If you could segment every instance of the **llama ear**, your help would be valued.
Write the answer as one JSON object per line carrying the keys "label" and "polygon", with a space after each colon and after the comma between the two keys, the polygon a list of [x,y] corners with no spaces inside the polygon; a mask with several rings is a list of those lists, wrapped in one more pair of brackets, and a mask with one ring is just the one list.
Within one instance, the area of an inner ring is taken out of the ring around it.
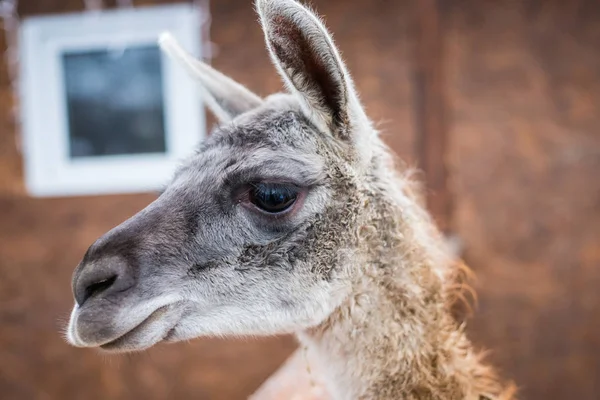
{"label": "llama ear", "polygon": [[343,139],[348,139],[352,128],[356,128],[356,124],[364,122],[366,118],[355,91],[350,77],[327,30],[319,19],[305,7],[293,0],[257,0],[256,5],[265,35],[266,43],[273,61],[291,91],[298,94],[310,114],[316,116],[318,121],[323,123],[337,136]]}
{"label": "llama ear", "polygon": [[232,79],[193,57],[181,47],[174,37],[169,33],[163,33],[159,39],[159,45],[164,52],[183,65],[193,77],[199,82],[203,92],[203,99],[208,108],[210,109],[220,122],[226,122],[232,120],[235,116],[255,108],[261,105],[263,101],[260,97]]}

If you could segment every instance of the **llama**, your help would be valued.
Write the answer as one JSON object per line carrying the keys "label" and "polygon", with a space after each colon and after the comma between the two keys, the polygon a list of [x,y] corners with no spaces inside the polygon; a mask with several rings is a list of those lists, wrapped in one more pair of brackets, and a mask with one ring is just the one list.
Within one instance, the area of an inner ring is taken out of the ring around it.
{"label": "llama", "polygon": [[395,161],[366,115],[344,63],[323,23],[307,8],[293,0],[258,0],[256,4],[270,57],[289,90],[263,98],[187,54],[168,34],[160,38],[161,48],[188,69],[200,85],[207,105],[219,120],[219,126],[180,167],[163,193],[142,211],[102,236],[89,248],[74,273],[72,284],[75,302],[67,331],[67,341],[77,347],[94,347],[113,352],[141,351],[158,343],[179,341],[209,335],[268,335],[294,333],[314,357],[334,399],[510,399],[513,390],[503,385],[466,338],[463,324],[456,322],[451,311],[459,272],[430,217],[422,207],[407,167],[396,173]]}

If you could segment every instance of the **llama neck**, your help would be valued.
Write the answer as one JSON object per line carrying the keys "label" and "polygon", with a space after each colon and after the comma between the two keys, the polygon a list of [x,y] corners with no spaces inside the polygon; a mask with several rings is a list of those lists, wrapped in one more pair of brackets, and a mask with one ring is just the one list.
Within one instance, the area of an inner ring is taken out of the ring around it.
{"label": "llama neck", "polygon": [[317,327],[298,334],[300,341],[308,348],[310,359],[323,373],[332,393],[339,399],[435,399],[496,398],[494,394],[499,392],[491,371],[480,364],[480,358],[474,352],[462,329],[451,316],[447,289],[452,272],[448,261],[440,250],[442,245],[423,211],[412,200],[402,206],[375,196],[369,200],[373,209],[361,230],[361,246],[364,257],[356,268],[362,272],[353,281],[352,293],[327,320]]}
{"label": "llama neck", "polygon": [[[299,338],[309,353],[309,362],[317,364],[313,368],[325,373],[325,380],[336,399],[378,398],[376,399],[433,398],[428,392],[447,393],[449,387],[458,385],[450,376],[443,380],[439,379],[439,362],[448,358],[450,354],[444,354],[451,341],[447,336],[455,334],[454,346],[464,346],[464,337],[441,311],[442,307],[432,296],[429,300],[426,293],[408,293],[400,288],[394,280],[383,279],[375,282],[362,282],[357,290],[319,327],[300,333]],[[448,363],[446,367],[456,369],[455,365]],[[442,395],[438,398],[450,399],[455,398]],[[436,376],[435,384],[430,380]]]}

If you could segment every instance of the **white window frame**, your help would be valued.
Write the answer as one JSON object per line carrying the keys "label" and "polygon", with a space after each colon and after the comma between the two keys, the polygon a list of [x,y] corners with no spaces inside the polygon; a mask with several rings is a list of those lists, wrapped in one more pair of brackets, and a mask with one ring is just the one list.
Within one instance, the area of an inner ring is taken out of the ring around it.
{"label": "white window frame", "polygon": [[20,79],[21,114],[26,187],[30,195],[44,197],[140,192],[157,190],[167,183],[181,159],[192,153],[197,145],[205,136],[205,117],[199,94],[187,72],[161,52],[161,65],[163,76],[163,86],[166,153],[119,155],[73,158],[69,156],[68,115],[62,65],[62,54],[66,51],[102,50],[116,46],[139,46],[156,45],[160,33],[170,31],[184,47],[196,55],[201,54],[200,21],[199,9],[188,4],[173,5],[112,10],[108,11],[26,18],[21,26],[20,39],[21,68]]}

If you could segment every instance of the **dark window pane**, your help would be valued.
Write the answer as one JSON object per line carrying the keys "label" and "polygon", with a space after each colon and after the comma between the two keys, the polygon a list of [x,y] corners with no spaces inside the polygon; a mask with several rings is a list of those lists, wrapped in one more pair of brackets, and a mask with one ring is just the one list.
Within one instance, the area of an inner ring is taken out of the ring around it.
{"label": "dark window pane", "polygon": [[164,153],[166,149],[164,119],[161,61],[160,52],[157,46],[127,48],[123,51],[113,51],[107,50],[83,52],[71,52],[63,54],[63,62],[65,78],[68,114],[70,153],[71,158],[93,156],[150,153]]}

